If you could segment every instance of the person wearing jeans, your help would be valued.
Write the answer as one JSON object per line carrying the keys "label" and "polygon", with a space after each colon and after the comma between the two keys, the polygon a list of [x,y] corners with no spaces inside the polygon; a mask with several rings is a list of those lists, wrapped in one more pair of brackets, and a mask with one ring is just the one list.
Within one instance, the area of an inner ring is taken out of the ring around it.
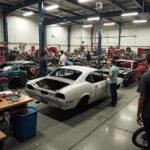
{"label": "person wearing jeans", "polygon": [[111,83],[110,86],[111,93],[112,99],[111,105],[114,106],[118,105],[117,104],[117,83]]}
{"label": "person wearing jeans", "polygon": [[116,67],[116,62],[113,58],[111,61],[111,63],[112,67],[111,67],[108,78],[110,78],[110,88],[112,100],[112,102],[107,106],[114,107],[117,105],[117,79],[119,71],[118,67]]}
{"label": "person wearing jeans", "polygon": [[140,93],[138,104],[137,118],[137,122],[141,127],[142,123],[143,123],[145,130],[147,138],[148,146],[148,150],[150,150],[150,54],[149,52],[146,56],[146,65],[148,70],[142,75],[140,81],[139,86],[137,92]]}

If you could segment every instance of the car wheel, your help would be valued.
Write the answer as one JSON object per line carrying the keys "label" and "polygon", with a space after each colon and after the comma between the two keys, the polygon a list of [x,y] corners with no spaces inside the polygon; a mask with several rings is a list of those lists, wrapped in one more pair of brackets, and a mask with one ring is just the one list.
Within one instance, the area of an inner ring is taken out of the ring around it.
{"label": "car wheel", "polygon": [[130,82],[129,80],[128,80],[124,82],[124,87],[128,87]]}
{"label": "car wheel", "polygon": [[85,108],[88,103],[89,97],[90,96],[84,96],[79,102],[76,107],[80,109],[81,109]]}
{"label": "car wheel", "polygon": [[13,78],[15,79],[11,79],[9,83],[9,88],[11,89],[15,88],[13,89],[16,89],[21,87],[21,80],[18,78]]}

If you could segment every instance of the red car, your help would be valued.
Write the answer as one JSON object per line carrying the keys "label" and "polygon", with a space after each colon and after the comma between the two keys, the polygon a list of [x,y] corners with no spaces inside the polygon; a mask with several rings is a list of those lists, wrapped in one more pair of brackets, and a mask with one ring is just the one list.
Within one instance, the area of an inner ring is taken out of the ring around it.
{"label": "red car", "polygon": [[[117,60],[117,64],[116,64],[119,69],[119,77],[123,78],[123,85],[126,86],[130,86],[128,85],[137,79],[140,79],[141,75],[145,72],[146,72],[146,65],[143,63],[138,63],[137,61],[131,60],[125,60],[119,59],[121,60]],[[110,67],[103,67],[105,68],[101,69],[102,73],[107,74],[109,74],[109,71]]]}

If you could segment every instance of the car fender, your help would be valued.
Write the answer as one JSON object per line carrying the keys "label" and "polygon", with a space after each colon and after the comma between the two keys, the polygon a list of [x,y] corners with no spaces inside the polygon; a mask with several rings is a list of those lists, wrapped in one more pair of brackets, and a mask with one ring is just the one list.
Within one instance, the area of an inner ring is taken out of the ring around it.
{"label": "car fender", "polygon": [[85,93],[80,97],[80,101],[84,96],[89,96],[88,102],[90,99],[90,94],[89,93]]}
{"label": "car fender", "polygon": [[[77,105],[79,101],[80,101],[83,96],[87,95],[89,95],[87,96],[92,95],[92,87],[91,90],[91,94],[90,91],[90,86],[87,85],[89,84],[84,83],[86,84],[82,83],[84,84],[80,83],[82,84],[71,85],[59,91],[59,93],[61,93],[65,95],[66,99],[68,102],[71,101],[73,101],[71,102],[75,104],[73,105]],[[88,88],[85,88],[86,87]]]}

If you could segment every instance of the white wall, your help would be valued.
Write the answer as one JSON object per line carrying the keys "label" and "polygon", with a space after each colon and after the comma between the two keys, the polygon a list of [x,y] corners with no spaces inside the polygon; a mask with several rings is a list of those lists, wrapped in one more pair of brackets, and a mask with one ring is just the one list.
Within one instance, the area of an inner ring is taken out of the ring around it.
{"label": "white wall", "polygon": [[59,48],[57,49],[66,50],[68,49],[68,30],[67,26],[59,27],[55,27],[47,26],[47,30],[46,28],[47,34],[47,42],[48,46],[56,46]]}
{"label": "white wall", "polygon": [[[27,51],[29,48],[30,50],[32,45],[36,46],[37,50],[39,47],[39,37],[38,22],[38,18],[32,17],[13,16],[9,16],[8,18],[9,48],[12,49],[15,47],[18,47],[20,43],[26,43],[27,45]],[[139,25],[131,24],[124,24],[122,28],[122,36],[126,36],[121,38],[121,47],[125,49],[128,45],[129,46],[136,52],[138,47],[150,47],[150,41],[149,43],[150,35],[150,23],[146,23],[148,24]],[[60,49],[63,50],[67,50],[68,48],[68,30],[67,26],[57,27],[53,27],[47,26],[47,42],[48,46],[56,46]],[[72,51],[79,48],[83,40],[85,42],[84,44],[89,48],[87,49],[91,49],[91,28],[84,28],[83,29],[81,25],[75,25],[71,26],[71,51]],[[117,25],[113,27],[103,27],[102,32],[102,47],[108,48],[110,46],[116,46],[118,45],[118,41],[119,29]],[[0,15],[0,42],[3,41],[3,26],[1,14]],[[93,42],[97,42],[98,32],[98,28],[96,24],[94,31],[95,31],[94,35],[94,39]],[[105,38],[108,37],[110,38]]]}
{"label": "white wall", "polygon": [[20,43],[25,43],[27,44],[26,49],[27,50],[31,49],[31,46],[34,45],[38,48],[39,35],[38,28],[38,19],[32,17],[28,18],[21,17],[17,16],[9,16],[8,18],[7,16],[8,26],[8,33],[9,47],[10,49],[14,49],[14,47],[18,47],[19,48]]}

